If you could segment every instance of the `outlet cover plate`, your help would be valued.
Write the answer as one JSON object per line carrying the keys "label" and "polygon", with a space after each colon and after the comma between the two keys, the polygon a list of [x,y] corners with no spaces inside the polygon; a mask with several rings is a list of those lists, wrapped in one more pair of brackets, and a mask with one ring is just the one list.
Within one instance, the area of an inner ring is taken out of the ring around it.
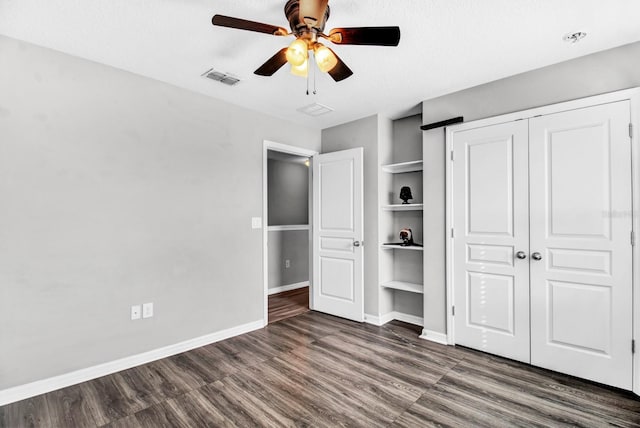
{"label": "outlet cover plate", "polygon": [[132,306],[131,307],[131,320],[137,320],[141,318],[141,306],[139,305],[134,305]]}

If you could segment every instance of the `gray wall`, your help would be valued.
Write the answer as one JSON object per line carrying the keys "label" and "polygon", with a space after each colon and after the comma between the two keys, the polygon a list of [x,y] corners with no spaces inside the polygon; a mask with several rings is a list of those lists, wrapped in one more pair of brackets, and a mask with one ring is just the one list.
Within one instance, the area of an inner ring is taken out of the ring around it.
{"label": "gray wall", "polygon": [[322,153],[330,152],[359,147],[364,147],[364,243],[364,304],[365,314],[379,315],[378,300],[379,283],[378,278],[378,214],[379,210],[378,203],[378,115],[365,118],[334,127],[322,130]]}
{"label": "gray wall", "polygon": [[[423,102],[423,123],[429,123],[462,115],[468,121],[613,91],[640,85],[640,42],[638,42],[510,77]],[[446,160],[444,133],[442,129],[424,132],[425,216],[425,260],[429,261],[426,266],[424,299],[425,305],[425,328],[437,332],[446,332],[445,300],[445,164]]]}
{"label": "gray wall", "polygon": [[[309,262],[309,230],[300,230],[298,231],[268,231],[269,263],[268,269],[269,277],[268,287],[272,288],[309,281],[310,277]],[[290,260],[290,267],[286,269],[285,264],[286,259]]]}
{"label": "gray wall", "polygon": [[[262,231],[251,229],[251,217],[262,213],[262,139],[320,150],[320,132],[283,121],[149,79],[0,36],[0,202],[0,389],[84,368],[258,320],[263,318]],[[131,304],[155,302],[155,315],[151,319],[132,321],[128,318]]]}
{"label": "gray wall", "polygon": [[309,168],[305,165],[301,163],[272,159],[268,159],[268,221],[269,225],[285,225],[308,224],[309,190]]}

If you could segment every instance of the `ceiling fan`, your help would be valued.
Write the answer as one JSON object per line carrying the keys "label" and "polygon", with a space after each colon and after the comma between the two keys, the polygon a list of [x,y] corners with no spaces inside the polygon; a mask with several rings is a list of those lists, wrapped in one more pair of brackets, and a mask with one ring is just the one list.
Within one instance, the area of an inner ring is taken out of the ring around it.
{"label": "ceiling fan", "polygon": [[291,72],[297,75],[306,76],[309,64],[309,51],[313,52],[316,64],[321,71],[326,72],[337,82],[345,79],[353,74],[352,70],[336,55],[334,51],[317,40],[326,39],[335,44],[358,45],[398,46],[400,38],[400,29],[396,26],[372,27],[333,28],[328,34],[323,33],[326,22],[329,17],[330,11],[327,0],[288,0],[285,6],[284,11],[290,25],[291,32],[281,27],[217,14],[213,16],[212,21],[213,25],[265,33],[277,36],[295,36],[296,40],[276,53],[254,72],[256,75],[271,76],[287,62],[291,63]]}

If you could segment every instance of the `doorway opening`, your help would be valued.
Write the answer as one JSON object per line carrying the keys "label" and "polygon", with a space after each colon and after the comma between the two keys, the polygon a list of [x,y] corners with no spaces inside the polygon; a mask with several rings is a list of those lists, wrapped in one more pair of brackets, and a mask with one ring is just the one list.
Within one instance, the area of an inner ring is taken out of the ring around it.
{"label": "doorway opening", "polygon": [[316,152],[271,142],[265,142],[263,179],[264,189],[264,237],[265,325],[306,312],[310,309],[311,247],[311,206],[310,202],[311,178],[311,157]]}

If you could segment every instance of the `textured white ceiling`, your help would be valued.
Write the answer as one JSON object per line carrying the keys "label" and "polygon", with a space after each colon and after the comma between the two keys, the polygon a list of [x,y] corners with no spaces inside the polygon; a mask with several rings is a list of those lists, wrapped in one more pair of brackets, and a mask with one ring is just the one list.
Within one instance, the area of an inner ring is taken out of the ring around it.
{"label": "textured white ceiling", "polygon": [[[212,26],[211,17],[217,13],[288,27],[283,11],[285,0],[0,0],[0,33],[15,38],[136,73],[272,115],[318,128],[323,128],[376,113],[398,118],[426,99],[529,70],[612,47],[640,40],[640,0],[330,0],[331,13],[325,32],[334,27],[399,25],[402,33],[400,47],[334,46],[336,52],[354,72],[353,76],[337,84],[320,72],[317,77],[317,94],[306,96],[306,79],[290,75],[287,65],[272,77],[255,76],[252,71],[293,39]],[[211,67],[240,77],[242,81],[233,88],[199,76]],[[301,114],[295,109],[315,102],[330,106],[335,112],[314,118]],[[564,43],[561,38],[566,32],[585,31],[588,37],[577,44]]]}

